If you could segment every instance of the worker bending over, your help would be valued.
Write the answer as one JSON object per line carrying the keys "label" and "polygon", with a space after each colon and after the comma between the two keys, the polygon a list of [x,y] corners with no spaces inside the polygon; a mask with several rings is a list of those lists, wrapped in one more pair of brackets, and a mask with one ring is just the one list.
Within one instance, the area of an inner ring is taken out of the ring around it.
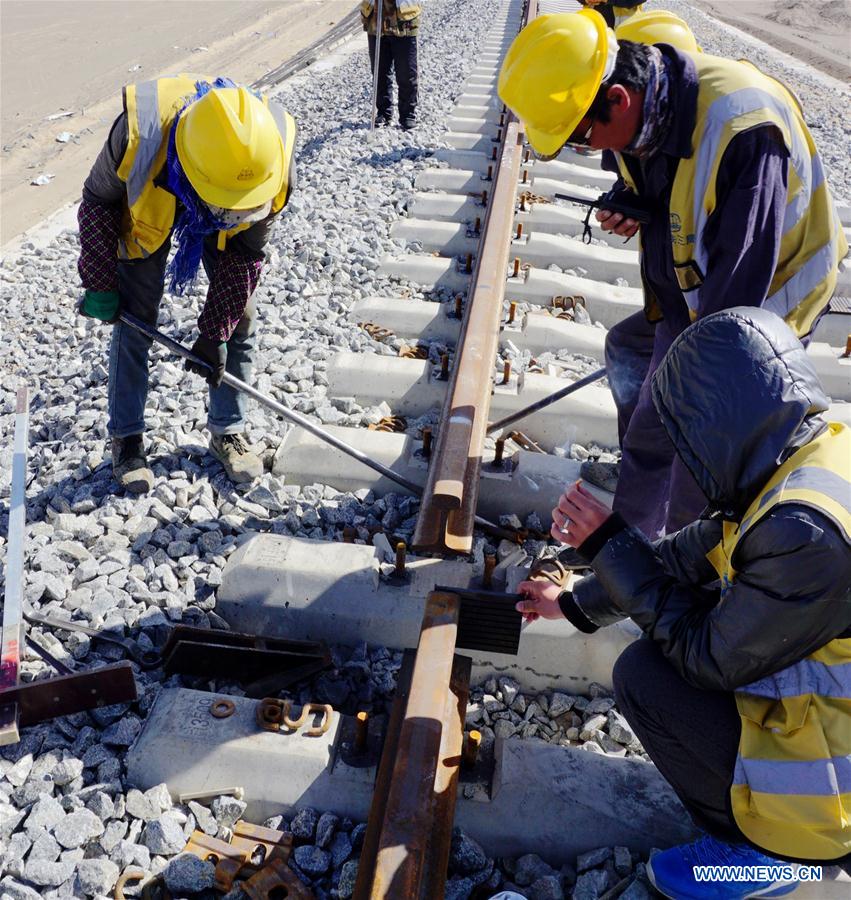
{"label": "worker bending over", "polygon": [[616,700],[644,747],[706,837],[655,855],[647,866],[650,879],[664,896],[694,900],[776,896],[795,887],[773,876],[762,882],[700,883],[692,869],[698,865],[772,865],[777,859],[823,863],[847,859],[851,848],[851,429],[824,418],[830,404],[802,344],[778,317],[762,308],[738,307],[703,317],[678,337],[650,381],[652,402],[671,442],[709,500],[708,515],[654,544],[578,484],[568,489],[553,512],[553,537],[575,547],[589,561],[594,573],[574,583],[572,592],[540,580],[523,581],[518,609],[530,618],[566,618],[586,634],[629,616],[646,634],[621,653],[613,672]]}
{"label": "worker bending over", "polygon": [[[519,34],[506,56],[499,79],[500,98],[525,122],[527,140],[538,154],[552,158],[564,147],[604,149],[603,166],[617,172],[616,188],[650,212],[653,221],[640,227],[640,261],[645,308],[612,328],[606,339],[606,370],[617,408],[622,461],[614,507],[651,538],[681,527],[699,516],[706,500],[686,467],[678,459],[651,402],[650,379],[676,336],[694,320],[747,299],[783,317],[799,338],[806,341],[833,294],[838,265],[848,248],[826,184],[822,164],[798,102],[782,84],[749,64],[682,50],[668,44],[651,45],[617,40],[597,13],[587,8],[576,13],[540,16]],[[638,222],[603,210],[597,215],[604,229],[629,238],[639,230]],[[725,394],[738,388],[731,380],[723,386]],[[639,16],[620,27],[626,31]]]}
{"label": "worker bending over", "polygon": [[[253,364],[257,311],[252,297],[262,271],[265,247],[273,220],[287,202],[295,182],[294,151],[296,128],[293,118],[277,104],[223,77],[210,81],[183,74],[125,87],[123,109],[85,182],[78,217],[81,247],[78,268],[85,292],[80,313],[114,324],[109,356],[108,429],[112,439],[113,470],[117,481],[129,491],[140,493],[151,489],[154,477],[147,463],[143,439],[150,339],[116,321],[122,311],[155,326],[167,276],[172,294],[179,295],[193,285],[201,261],[210,281],[192,352],[209,364],[211,371],[187,364],[208,378],[210,394],[207,426],[211,434],[210,449],[233,481],[247,482],[263,474],[262,462],[243,440],[247,398],[221,382],[225,371],[249,382]],[[167,263],[173,237],[177,246],[171,262]]]}
{"label": "worker bending over", "polygon": [[641,11],[643,0],[618,0],[614,2],[610,0],[578,0],[582,6],[592,8],[602,15],[608,27],[615,28]]}

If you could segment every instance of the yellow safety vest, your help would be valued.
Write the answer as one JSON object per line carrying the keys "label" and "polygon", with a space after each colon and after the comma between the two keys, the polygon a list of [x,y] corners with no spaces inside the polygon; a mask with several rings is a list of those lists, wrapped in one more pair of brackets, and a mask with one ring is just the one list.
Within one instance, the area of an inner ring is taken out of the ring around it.
{"label": "yellow safety vest", "polygon": [[[828,861],[851,852],[851,638],[835,639],[789,667],[738,689],[735,693],[742,729],[731,793],[732,811],[737,825],[750,840],[767,851],[785,856]],[[722,579],[723,591],[737,579],[733,559],[737,544],[748,530],[779,503],[794,502],[815,508],[835,522],[851,545],[851,430],[843,424],[831,423],[827,431],[792,455],[775,473],[747,510],[740,523],[724,522],[722,542],[706,555]]]}
{"label": "yellow safety vest", "polygon": [[[784,85],[747,63],[697,53],[690,56],[696,68],[699,81],[696,121],[692,139],[692,155],[678,162],[670,200],[670,229],[675,272],[693,321],[698,316],[700,290],[709,267],[704,238],[705,227],[716,206],[716,176],[723,156],[733,136],[768,123],[777,128],[789,154],[788,193],[779,256],[764,307],[782,317],[799,338],[809,334],[818,315],[825,309],[835,289],[838,265],[849,249],[825,179],[822,164],[796,98]],[[621,174],[629,188],[637,190],[621,154],[616,154]]]}
{"label": "yellow safety vest", "polygon": [[[415,18],[421,14],[421,4],[416,0],[395,0],[396,14],[399,20],[404,21],[409,21]],[[375,6],[374,0],[362,0],[360,6],[360,10],[363,17],[368,19],[371,16]]]}
{"label": "yellow safety vest", "polygon": [[[176,198],[171,192],[153,183],[166,161],[170,127],[190,96],[196,94],[196,80],[209,80],[201,76],[183,74],[127,86],[124,90],[124,108],[127,116],[128,144],[116,174],[126,183],[126,206],[117,253],[121,259],[144,259],[159,249],[171,233],[176,215]],[[289,186],[289,161],[292,157],[296,130],[293,118],[277,104],[271,103],[264,96],[263,101],[270,109],[283,139],[285,158],[284,183],[272,202],[272,212],[277,212],[284,207]],[[224,232],[219,232],[218,247],[224,249],[226,239],[251,226],[244,224]]]}

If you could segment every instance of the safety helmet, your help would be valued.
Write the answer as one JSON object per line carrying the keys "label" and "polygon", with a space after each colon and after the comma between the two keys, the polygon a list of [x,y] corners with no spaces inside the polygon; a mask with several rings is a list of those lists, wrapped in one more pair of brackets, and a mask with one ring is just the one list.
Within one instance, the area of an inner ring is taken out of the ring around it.
{"label": "safety helmet", "polygon": [[674,13],[663,10],[653,10],[653,11],[637,13],[615,28],[616,39],[648,44],[667,43],[680,50],[692,53],[702,52],[691,30],[686,22]]}
{"label": "safety helmet", "polygon": [[500,98],[523,121],[528,141],[537,153],[548,156],[557,152],[568,139],[590,107],[603,80],[612,73],[617,53],[617,44],[603,17],[592,9],[583,9],[577,12],[544,15],[537,17],[517,35],[507,53],[500,72],[498,90]]}
{"label": "safety helmet", "polygon": [[179,119],[175,138],[177,154],[186,176],[199,197],[209,205],[232,210],[251,209],[264,205],[280,192],[285,175],[285,153],[283,140],[272,113],[260,99],[244,87],[213,88],[192,103]]}

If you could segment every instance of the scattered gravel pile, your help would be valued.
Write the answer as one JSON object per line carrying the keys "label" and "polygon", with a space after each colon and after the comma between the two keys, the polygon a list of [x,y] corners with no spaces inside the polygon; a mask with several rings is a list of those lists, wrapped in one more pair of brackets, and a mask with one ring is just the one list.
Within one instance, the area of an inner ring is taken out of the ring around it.
{"label": "scattered gravel pile", "polygon": [[596,683],[589,684],[589,696],[567,694],[559,691],[548,691],[537,694],[524,694],[515,680],[509,677],[489,677],[482,685],[471,690],[466,716],[467,729],[474,728],[482,734],[482,748],[491,748],[496,737],[504,738],[538,739],[563,746],[578,747],[590,752],[611,756],[648,758],[626,720],[617,710],[611,691]]}

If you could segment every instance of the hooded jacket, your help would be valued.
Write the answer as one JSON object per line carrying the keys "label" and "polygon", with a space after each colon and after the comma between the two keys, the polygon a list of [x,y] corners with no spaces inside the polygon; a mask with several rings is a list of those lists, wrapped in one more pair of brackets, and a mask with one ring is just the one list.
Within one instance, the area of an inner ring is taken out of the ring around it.
{"label": "hooded jacket", "polygon": [[742,731],[730,793],[731,809],[739,829],[757,846],[788,858],[820,860],[843,859],[851,850],[851,471],[851,434],[846,426],[823,421],[827,400],[803,348],[777,316],[760,309],[738,308],[702,319],[677,339],[652,380],[653,402],[677,451],[709,499],[712,515],[654,546],[613,516],[579,550],[593,559],[594,576],[577,586],[575,597],[563,606],[569,618],[581,610],[587,626],[625,614],[642,627],[685,679],[699,687],[734,691]]}
{"label": "hooded jacket", "polygon": [[[683,678],[697,687],[730,691],[784,668],[837,637],[851,635],[851,547],[837,524],[820,510],[798,502],[781,502],[749,529],[736,548],[737,581],[723,596],[718,574],[707,556],[721,542],[724,520],[737,522],[781,463],[828,428],[823,415],[830,404],[804,348],[779,317],[761,308],[738,307],[701,318],[677,338],[653,379],[653,400],[674,446],[706,496],[709,504],[703,518],[654,544],[615,515],[580,548],[595,572],[574,586],[572,602],[562,607],[577,627],[588,632],[629,616],[657,643]],[[851,508],[851,483],[844,502]]]}

